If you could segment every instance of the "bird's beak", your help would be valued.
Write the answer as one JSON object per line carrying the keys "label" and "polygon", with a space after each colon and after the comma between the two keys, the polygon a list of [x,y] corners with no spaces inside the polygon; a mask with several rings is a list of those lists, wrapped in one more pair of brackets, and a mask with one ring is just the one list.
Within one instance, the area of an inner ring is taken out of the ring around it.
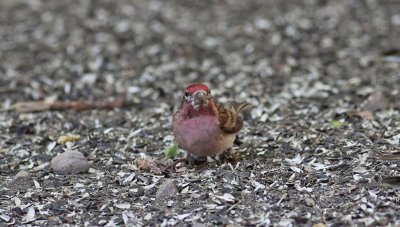
{"label": "bird's beak", "polygon": [[193,96],[192,106],[193,106],[195,110],[198,110],[201,105],[206,106],[208,105],[208,96],[206,92],[202,91],[198,91],[194,93]]}

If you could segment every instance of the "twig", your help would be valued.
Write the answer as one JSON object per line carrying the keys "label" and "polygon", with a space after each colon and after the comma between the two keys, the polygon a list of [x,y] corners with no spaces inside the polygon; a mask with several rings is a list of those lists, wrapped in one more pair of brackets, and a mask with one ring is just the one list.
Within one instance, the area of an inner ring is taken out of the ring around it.
{"label": "twig", "polygon": [[18,89],[14,88],[4,87],[0,87],[0,94],[7,93],[13,93],[18,92]]}
{"label": "twig", "polygon": [[122,95],[113,101],[98,101],[94,102],[76,101],[41,101],[23,102],[19,102],[15,104],[9,109],[2,111],[14,111],[22,113],[32,112],[51,111],[74,110],[78,110],[101,109],[111,109],[120,108],[126,105],[126,95]]}

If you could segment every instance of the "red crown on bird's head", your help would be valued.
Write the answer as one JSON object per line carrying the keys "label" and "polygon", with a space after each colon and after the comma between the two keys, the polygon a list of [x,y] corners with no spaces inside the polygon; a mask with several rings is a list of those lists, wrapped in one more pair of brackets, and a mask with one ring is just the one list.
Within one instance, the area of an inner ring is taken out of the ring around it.
{"label": "red crown on bird's head", "polygon": [[193,94],[198,91],[204,91],[208,93],[209,91],[209,89],[207,85],[203,84],[191,84],[193,85],[189,85],[186,89],[186,92],[190,94]]}

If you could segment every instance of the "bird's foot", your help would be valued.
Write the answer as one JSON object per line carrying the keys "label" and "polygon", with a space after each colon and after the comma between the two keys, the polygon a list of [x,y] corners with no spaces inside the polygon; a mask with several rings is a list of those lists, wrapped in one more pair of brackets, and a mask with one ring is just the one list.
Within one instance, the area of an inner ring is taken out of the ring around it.
{"label": "bird's foot", "polygon": [[202,162],[202,161],[200,157],[195,157],[189,153],[187,153],[187,155],[177,160],[176,160],[171,164],[166,167],[166,169],[172,169],[176,167],[179,163],[184,163],[190,166],[194,166]]}
{"label": "bird's foot", "polygon": [[179,159],[172,162],[172,163],[165,166],[164,165],[163,171],[164,173],[168,173],[174,170],[175,170],[176,165],[180,163],[188,161],[187,160],[187,158],[181,158]]}
{"label": "bird's foot", "polygon": [[232,148],[229,148],[224,152],[216,156],[215,158],[218,162],[222,164],[223,163],[227,162],[231,163],[235,163],[239,162],[241,158],[240,157],[237,153],[234,153]]}

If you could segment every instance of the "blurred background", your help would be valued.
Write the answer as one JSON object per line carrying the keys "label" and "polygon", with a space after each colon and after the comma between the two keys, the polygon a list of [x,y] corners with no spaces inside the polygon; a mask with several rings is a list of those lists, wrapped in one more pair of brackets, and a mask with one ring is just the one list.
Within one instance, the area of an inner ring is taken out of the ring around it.
{"label": "blurred background", "polygon": [[161,101],[173,106],[178,101],[186,85],[195,82],[207,82],[218,97],[247,99],[263,105],[269,104],[267,96],[275,96],[286,89],[297,96],[317,90],[335,90],[341,94],[337,98],[342,100],[346,94],[338,91],[354,92],[353,85],[360,89],[369,86],[373,89],[383,86],[393,90],[398,81],[397,65],[381,64],[379,57],[384,52],[398,47],[400,28],[400,13],[397,1],[356,0],[331,2],[323,0],[285,1],[243,1],[237,0],[215,1],[99,1],[90,0],[74,1],[23,1],[5,0],[0,3],[0,90],[17,90],[10,95],[3,91],[0,95],[4,107],[19,100],[40,100],[45,98],[64,100],[89,99],[105,99],[127,91],[133,101],[145,105],[159,105]]}

